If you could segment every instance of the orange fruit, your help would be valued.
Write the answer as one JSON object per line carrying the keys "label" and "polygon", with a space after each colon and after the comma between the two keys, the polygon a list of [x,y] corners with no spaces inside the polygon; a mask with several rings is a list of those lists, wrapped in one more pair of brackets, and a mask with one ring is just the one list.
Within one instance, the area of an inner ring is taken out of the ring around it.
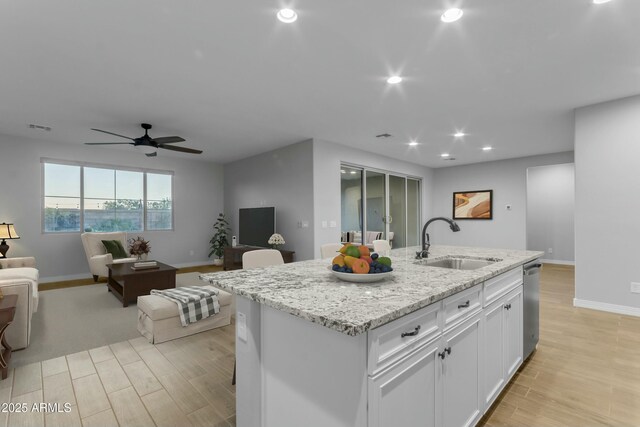
{"label": "orange fruit", "polygon": [[346,258],[342,255],[339,255],[332,259],[332,265],[337,264],[341,267],[344,266],[345,266],[345,262],[344,258]]}
{"label": "orange fruit", "polygon": [[366,256],[370,256],[370,251],[368,247],[364,245],[359,245],[358,248],[361,257]]}
{"label": "orange fruit", "polygon": [[361,259],[356,259],[353,263],[351,267],[353,271],[353,273],[358,274],[368,274],[370,269],[369,265],[365,260]]}

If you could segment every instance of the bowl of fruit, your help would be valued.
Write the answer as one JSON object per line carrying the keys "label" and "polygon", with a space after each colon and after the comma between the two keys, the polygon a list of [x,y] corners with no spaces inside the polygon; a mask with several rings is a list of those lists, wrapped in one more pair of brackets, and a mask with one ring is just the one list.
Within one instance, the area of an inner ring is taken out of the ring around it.
{"label": "bowl of fruit", "polygon": [[360,283],[367,283],[380,281],[388,277],[392,274],[391,259],[387,257],[382,257],[375,253],[371,253],[368,247],[364,245],[354,245],[348,242],[339,250],[340,254],[333,258],[331,267],[331,271],[338,279],[346,281]]}

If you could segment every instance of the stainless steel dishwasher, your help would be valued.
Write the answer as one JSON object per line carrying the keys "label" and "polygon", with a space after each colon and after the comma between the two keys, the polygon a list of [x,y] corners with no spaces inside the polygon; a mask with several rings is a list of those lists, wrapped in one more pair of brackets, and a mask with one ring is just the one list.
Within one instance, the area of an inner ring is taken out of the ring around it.
{"label": "stainless steel dishwasher", "polygon": [[523,360],[527,359],[535,349],[539,338],[539,283],[540,271],[542,264],[537,260],[523,265],[523,356]]}

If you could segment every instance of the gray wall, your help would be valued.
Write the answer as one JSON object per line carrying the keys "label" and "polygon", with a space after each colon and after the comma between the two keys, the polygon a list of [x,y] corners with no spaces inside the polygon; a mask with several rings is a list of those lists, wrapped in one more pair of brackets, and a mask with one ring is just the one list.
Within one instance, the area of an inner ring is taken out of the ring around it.
{"label": "gray wall", "polygon": [[550,166],[532,167],[527,170],[527,250],[546,251],[544,259],[561,263],[574,263],[574,206],[575,182],[574,177],[575,169],[574,164],[560,164]]}
{"label": "gray wall", "polygon": [[66,144],[57,144],[0,136],[0,222],[14,222],[21,239],[10,241],[9,257],[35,256],[42,280],[90,276],[79,233],[41,234],[41,157],[103,164],[168,170],[175,171],[174,185],[175,231],[159,231],[139,233],[149,240],[152,246],[151,257],[175,265],[200,265],[206,263],[212,226],[218,213],[223,210],[223,174],[221,166],[212,163],[173,157],[163,157],[161,152],[157,158],[149,158],[134,150],[114,149]]}
{"label": "gray wall", "polygon": [[[240,208],[267,206],[276,206],[276,229],[284,238],[286,243],[282,248],[295,251],[295,260],[299,261],[314,258],[313,241],[313,157],[312,140],[306,141],[224,165],[225,197],[225,212],[229,217],[234,234],[238,235],[238,217]],[[298,228],[298,222],[308,222],[308,228]],[[334,196],[339,201],[339,190]]]}
{"label": "gray wall", "polygon": [[[417,177],[422,179],[422,218],[428,218],[431,213],[431,207],[433,180],[433,171],[427,167],[382,156],[372,152],[366,152],[323,140],[313,139],[313,189],[314,209],[315,257],[320,257],[320,245],[327,243],[335,243],[340,241],[341,219],[341,200],[340,196],[341,182],[340,164],[343,162]],[[329,223],[335,220],[337,228],[322,228],[322,221]]]}
{"label": "gray wall", "polygon": [[640,176],[638,169],[640,158],[640,95],[624,99],[582,108],[576,111],[575,146],[576,182],[576,210],[575,219],[576,241],[576,305],[588,305],[595,302],[600,308],[622,311],[640,315],[640,294],[630,293],[630,282],[640,282],[640,245],[637,240],[640,235],[640,222],[638,218],[640,210]]}
{"label": "gray wall", "polygon": [[[573,151],[554,154],[528,157],[461,166],[436,169],[434,171],[433,216],[452,217],[452,192],[493,189],[493,220],[463,220],[459,222],[461,231],[453,234],[444,223],[435,223],[430,226],[432,244],[445,244],[467,246],[519,249],[526,249],[526,170],[530,167],[573,162]],[[507,211],[505,205],[511,204],[512,210]]]}

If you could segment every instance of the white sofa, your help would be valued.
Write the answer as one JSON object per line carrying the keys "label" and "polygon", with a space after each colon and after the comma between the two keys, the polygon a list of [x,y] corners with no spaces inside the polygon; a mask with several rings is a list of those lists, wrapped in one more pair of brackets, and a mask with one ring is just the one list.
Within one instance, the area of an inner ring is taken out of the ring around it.
{"label": "white sofa", "polygon": [[127,237],[125,232],[106,232],[102,233],[94,232],[87,232],[80,235],[83,245],[91,273],[96,283],[100,276],[107,277],[108,273],[107,264],[136,261],[137,257],[131,257],[114,260],[111,254],[107,253],[101,240],[120,240],[126,251],[127,245]]}
{"label": "white sofa", "polygon": [[18,295],[18,300],[13,322],[8,327],[5,334],[8,343],[15,350],[25,348],[30,344],[31,320],[33,313],[37,312],[38,304],[38,285],[39,273],[35,266],[35,258],[31,257],[23,257],[21,258],[12,258],[0,259],[0,287],[4,295]]}

